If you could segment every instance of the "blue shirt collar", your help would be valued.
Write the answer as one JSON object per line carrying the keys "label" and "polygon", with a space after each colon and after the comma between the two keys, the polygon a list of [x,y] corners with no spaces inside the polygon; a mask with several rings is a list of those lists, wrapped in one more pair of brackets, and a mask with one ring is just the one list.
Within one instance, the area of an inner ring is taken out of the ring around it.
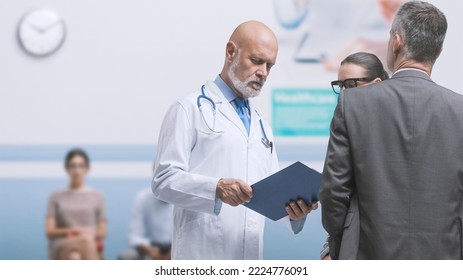
{"label": "blue shirt collar", "polygon": [[220,76],[219,74],[214,81],[214,82],[218,87],[223,94],[226,99],[230,102],[231,102],[238,97],[239,97],[223,80]]}

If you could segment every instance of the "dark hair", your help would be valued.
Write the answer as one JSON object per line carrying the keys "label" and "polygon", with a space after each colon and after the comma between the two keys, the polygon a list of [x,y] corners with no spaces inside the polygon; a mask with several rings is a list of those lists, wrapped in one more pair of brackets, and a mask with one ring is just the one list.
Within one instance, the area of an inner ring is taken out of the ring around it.
{"label": "dark hair", "polygon": [[418,62],[435,64],[434,63],[441,52],[447,29],[447,21],[445,15],[437,8],[433,5],[422,1],[414,1],[405,3],[401,6],[396,15],[391,29],[392,33],[401,35],[404,43],[404,53],[406,58],[411,59]]}
{"label": "dark hair", "polygon": [[381,80],[385,80],[389,78],[388,74],[384,68],[383,65],[377,56],[373,54],[364,52],[360,52],[349,55],[341,62],[341,66],[346,63],[350,63],[358,65],[365,69],[369,78],[380,78]]}
{"label": "dark hair", "polygon": [[66,155],[65,160],[65,168],[67,169],[69,166],[70,162],[74,157],[79,156],[83,158],[87,167],[91,166],[90,165],[90,160],[86,152],[83,150],[79,148],[73,148],[75,149],[71,149]]}

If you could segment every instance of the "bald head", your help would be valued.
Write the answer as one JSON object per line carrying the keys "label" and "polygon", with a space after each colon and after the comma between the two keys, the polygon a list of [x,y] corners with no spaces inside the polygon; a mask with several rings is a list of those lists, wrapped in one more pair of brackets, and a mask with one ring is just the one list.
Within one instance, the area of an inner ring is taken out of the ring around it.
{"label": "bald head", "polygon": [[264,24],[260,22],[256,21],[248,21],[241,24],[235,29],[230,38],[229,41],[234,43],[240,48],[252,47],[256,45],[261,45],[266,48],[272,49],[274,52],[278,52],[278,44],[276,36],[270,28]]}
{"label": "bald head", "polygon": [[240,96],[246,98],[253,97],[258,95],[266,80],[273,65],[275,64],[278,50],[278,42],[276,36],[269,27],[262,23],[257,21],[248,21],[239,25],[232,34],[226,47],[226,55],[224,67],[221,73],[222,79]]}

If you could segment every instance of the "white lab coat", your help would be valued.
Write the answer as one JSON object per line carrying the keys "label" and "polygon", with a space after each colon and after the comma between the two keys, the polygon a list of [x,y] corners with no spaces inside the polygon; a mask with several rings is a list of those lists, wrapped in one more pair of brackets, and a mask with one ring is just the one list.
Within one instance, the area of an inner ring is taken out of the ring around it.
{"label": "white lab coat", "polygon": [[[215,101],[217,108],[215,130],[225,133],[212,133],[203,121],[197,106],[197,98],[201,91],[186,96],[173,104],[166,115],[159,135],[158,148],[152,187],[157,198],[174,205],[174,224],[172,250],[172,259],[263,259],[263,237],[265,217],[243,206],[232,207],[222,202],[220,214],[216,215],[214,211],[216,204],[216,185],[220,178],[238,178],[252,184],[279,170],[276,151],[265,147],[261,141],[263,135],[259,122],[260,117],[250,101],[251,120],[249,137],[241,120],[233,107],[213,82],[207,82],[205,94]],[[204,115],[211,126],[213,121],[211,106],[203,100],[206,111]],[[263,121],[267,137],[273,142],[273,135],[270,126]]]}

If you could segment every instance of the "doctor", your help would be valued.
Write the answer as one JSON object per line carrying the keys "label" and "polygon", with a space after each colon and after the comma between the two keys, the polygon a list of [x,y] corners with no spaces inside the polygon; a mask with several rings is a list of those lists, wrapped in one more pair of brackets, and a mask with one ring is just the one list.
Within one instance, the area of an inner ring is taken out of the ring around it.
{"label": "doctor", "polygon": [[[226,46],[226,56],[223,70],[215,80],[198,87],[198,91],[183,98],[172,105],[165,117],[160,133],[152,187],[156,197],[174,205],[174,222],[172,252],[172,259],[261,259],[263,251],[263,237],[265,217],[241,205],[251,200],[253,195],[250,185],[278,171],[278,162],[271,129],[258,113],[251,99],[258,96],[277,57],[278,45],[276,37],[270,29],[261,22],[250,21],[237,26]],[[309,206],[302,201],[290,201],[285,208],[290,218],[285,218],[295,234],[301,231],[307,214],[318,207],[316,201]]]}

